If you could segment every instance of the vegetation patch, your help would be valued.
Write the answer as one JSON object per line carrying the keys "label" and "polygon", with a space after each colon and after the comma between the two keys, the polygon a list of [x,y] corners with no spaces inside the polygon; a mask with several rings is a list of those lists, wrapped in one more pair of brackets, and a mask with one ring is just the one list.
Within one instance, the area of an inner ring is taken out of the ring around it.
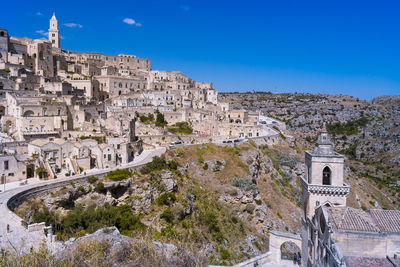
{"label": "vegetation patch", "polygon": [[141,168],[140,172],[143,174],[148,174],[155,171],[168,170],[172,170],[170,171],[177,170],[178,165],[176,161],[172,160],[168,161],[164,156],[159,157],[157,156],[153,158],[153,161],[146,164]]}
{"label": "vegetation patch", "polygon": [[110,180],[113,181],[120,181],[129,178],[132,174],[132,172],[128,169],[117,169],[117,170],[109,172],[106,177]]}
{"label": "vegetation patch", "polygon": [[364,127],[368,124],[368,119],[365,117],[361,117],[360,119],[352,121],[344,122],[346,123],[337,122],[333,124],[328,124],[327,123],[326,128],[329,134],[336,135],[340,134],[341,135],[353,135],[358,133],[359,126],[360,127]]}
{"label": "vegetation patch", "polygon": [[59,240],[64,240],[82,233],[83,230],[86,233],[92,233],[101,228],[111,226],[116,226],[123,235],[130,236],[133,231],[144,230],[146,227],[140,220],[139,216],[134,215],[131,207],[127,205],[117,206],[112,206],[107,203],[102,207],[91,206],[85,209],[82,205],[77,206],[68,212],[66,216],[60,219],[54,212],[50,211],[46,208],[34,210],[33,220],[35,223],[44,222],[48,225],[52,225],[53,228]]}
{"label": "vegetation patch", "polygon": [[185,122],[178,122],[171,126],[168,126],[168,131],[174,134],[183,135],[188,135],[193,133],[193,129],[188,122],[184,121]]}

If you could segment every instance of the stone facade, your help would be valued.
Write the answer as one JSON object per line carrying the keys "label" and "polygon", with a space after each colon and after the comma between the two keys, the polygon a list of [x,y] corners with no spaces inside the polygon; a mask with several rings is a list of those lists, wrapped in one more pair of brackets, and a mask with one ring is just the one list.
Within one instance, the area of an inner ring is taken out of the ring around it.
{"label": "stone facade", "polygon": [[343,178],[344,157],[333,150],[333,145],[326,131],[321,131],[315,149],[305,153],[306,178],[300,178],[303,190],[303,196],[302,200],[304,217],[302,219],[302,266],[331,266],[336,267],[353,266],[391,266],[390,260],[395,261],[394,257],[400,254],[400,211],[394,210],[375,210],[365,211],[352,208],[346,206],[346,198],[350,191],[350,186],[345,183]]}

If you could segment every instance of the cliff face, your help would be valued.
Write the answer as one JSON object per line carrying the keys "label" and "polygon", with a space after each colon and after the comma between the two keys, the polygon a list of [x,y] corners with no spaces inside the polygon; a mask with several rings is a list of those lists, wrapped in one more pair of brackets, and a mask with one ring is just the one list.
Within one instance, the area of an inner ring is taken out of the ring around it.
{"label": "cliff face", "polygon": [[300,190],[297,178],[303,171],[298,153],[287,145],[271,148],[266,146],[258,147],[252,142],[236,147],[224,147],[213,145],[204,145],[176,148],[167,152],[165,157],[156,159],[139,173],[124,174],[121,180],[114,175],[97,180],[93,178],[79,185],[71,184],[52,191],[38,199],[26,201],[14,210],[28,222],[44,221],[51,224],[60,241],[71,243],[68,239],[84,236],[90,234],[103,227],[116,226],[122,234],[133,237],[145,235],[153,241],[182,246],[198,256],[204,256],[211,263],[236,263],[258,254],[268,251],[268,230],[276,230],[298,232],[300,225]]}
{"label": "cliff face", "polygon": [[398,185],[400,178],[400,95],[378,97],[370,101],[362,100],[354,97],[342,95],[302,94],[242,93],[230,93],[228,94],[220,94],[221,101],[230,102],[234,108],[260,111],[270,116],[286,122],[289,134],[295,137],[297,145],[305,149],[311,149],[315,143],[317,134],[324,124],[331,135],[336,145],[335,150],[346,155],[346,181],[353,186],[349,198],[349,205],[358,208],[368,209],[375,208],[398,209],[400,205],[400,189]]}

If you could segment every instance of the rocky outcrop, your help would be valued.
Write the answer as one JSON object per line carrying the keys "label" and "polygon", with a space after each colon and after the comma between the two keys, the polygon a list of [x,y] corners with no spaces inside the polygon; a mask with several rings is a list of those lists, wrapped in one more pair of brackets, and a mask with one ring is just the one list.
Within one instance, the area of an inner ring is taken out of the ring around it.
{"label": "rocky outcrop", "polygon": [[123,195],[128,189],[131,185],[132,181],[130,177],[129,179],[124,180],[115,182],[104,182],[104,188],[111,194],[113,198],[117,199]]}
{"label": "rocky outcrop", "polygon": [[205,160],[204,163],[204,165],[206,165],[208,169],[214,171],[212,172],[217,172],[223,170],[225,168],[226,164],[225,160]]}
{"label": "rocky outcrop", "polygon": [[167,171],[162,173],[160,179],[161,177],[161,184],[165,186],[165,191],[168,192],[175,192],[177,189],[177,184],[175,180],[174,175],[169,171]]}
{"label": "rocky outcrop", "polygon": [[245,162],[249,169],[250,175],[251,178],[255,179],[259,178],[262,174],[268,173],[272,171],[272,162],[269,158],[265,157],[262,156],[259,151],[255,150],[246,150],[242,152],[241,157],[242,161]]}
{"label": "rocky outcrop", "polygon": [[136,239],[122,235],[115,226],[97,230],[96,232],[77,238],[72,238],[63,243],[58,243],[55,253],[57,259],[65,259],[71,264],[77,266],[206,266],[206,259],[203,257],[197,257],[188,251],[175,245],[142,239]]}
{"label": "rocky outcrop", "polygon": [[65,194],[57,197],[54,199],[53,203],[57,206],[68,209],[74,207],[74,204],[75,200],[84,195],[87,193],[82,187],[78,187],[80,188],[74,188],[69,191]]}

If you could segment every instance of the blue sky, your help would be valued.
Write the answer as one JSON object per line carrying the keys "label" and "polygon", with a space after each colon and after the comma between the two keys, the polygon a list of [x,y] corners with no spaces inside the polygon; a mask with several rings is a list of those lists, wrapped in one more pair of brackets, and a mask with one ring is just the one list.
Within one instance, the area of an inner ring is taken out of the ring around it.
{"label": "blue sky", "polygon": [[216,89],[223,91],[317,92],[336,94],[347,94],[366,99],[385,94],[400,94],[400,15],[400,1],[370,0],[357,1],[325,0],[309,1],[267,0],[251,1],[186,0],[78,1],[54,1],[19,1],[18,8],[10,5],[0,18],[0,26],[7,28],[12,36],[39,38],[48,30],[48,22],[54,10],[59,21],[61,34],[64,38],[61,42],[62,48],[77,51],[88,51],[109,54],[128,53],[152,59],[152,69],[179,70],[196,80],[213,82]]}

